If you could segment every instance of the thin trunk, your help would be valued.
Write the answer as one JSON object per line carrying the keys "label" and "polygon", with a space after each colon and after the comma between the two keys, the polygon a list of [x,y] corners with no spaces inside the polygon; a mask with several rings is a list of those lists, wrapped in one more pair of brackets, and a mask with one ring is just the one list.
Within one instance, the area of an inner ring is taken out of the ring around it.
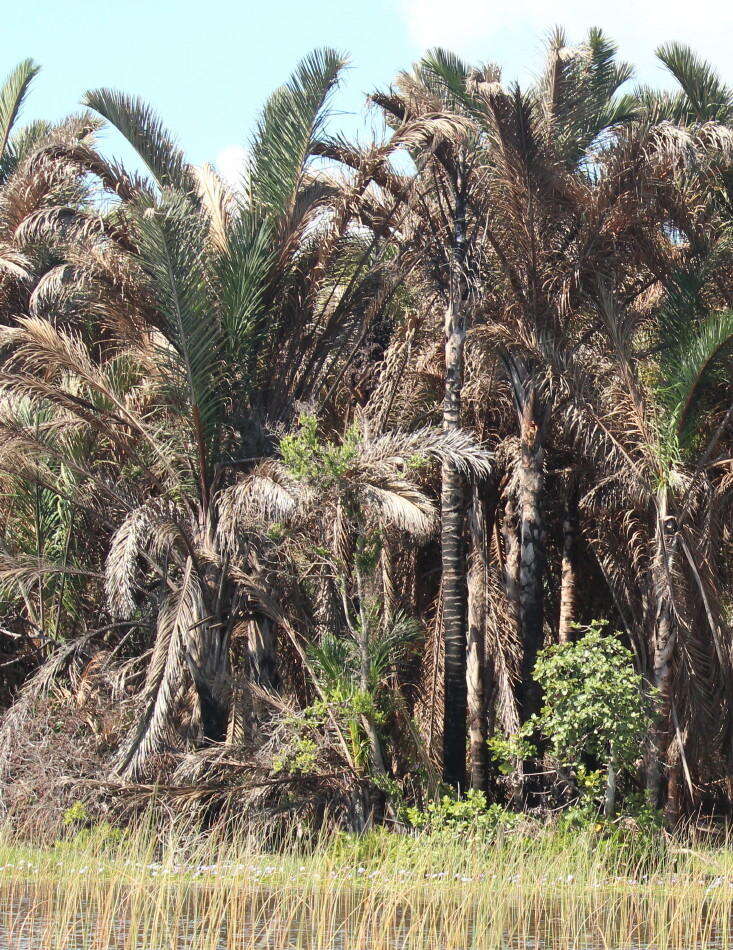
{"label": "thin trunk", "polygon": [[615,758],[612,747],[610,760],[608,764],[604,805],[604,815],[607,820],[613,817],[615,809],[617,780]]}
{"label": "thin trunk", "polygon": [[398,602],[395,586],[394,572],[395,566],[394,554],[390,540],[387,536],[383,536],[380,557],[383,602],[382,611],[382,624],[385,630],[392,626]]}
{"label": "thin trunk", "polygon": [[647,789],[650,801],[656,807],[663,807],[662,795],[663,771],[670,738],[673,668],[672,659],[675,643],[675,630],[670,591],[674,569],[676,519],[667,513],[667,494],[663,489],[659,494],[654,558],[652,573],[656,603],[656,616],[653,661],[653,685],[657,691],[649,757],[647,765]]}
{"label": "thin trunk", "polygon": [[245,670],[239,673],[232,685],[231,699],[226,740],[228,745],[242,745],[248,736],[251,724],[253,703],[250,686]]}
{"label": "thin trunk", "polygon": [[577,602],[576,583],[577,578],[576,555],[578,527],[577,488],[571,477],[567,492],[565,502],[563,522],[563,548],[561,576],[560,610],[559,614],[558,639],[560,643],[568,643],[572,638],[572,626],[576,619],[576,606]]}
{"label": "thin trunk", "polygon": [[[463,541],[464,509],[463,479],[454,466],[446,462],[442,470],[441,513],[441,547],[443,595],[444,681],[443,776],[445,783],[457,788],[465,787],[467,706],[466,669],[466,598],[465,555]],[[465,256],[465,204],[460,177],[456,189],[454,259],[452,263],[450,297],[445,316],[445,388],[443,412],[443,427],[449,431],[459,429],[463,378],[463,356],[466,328],[463,264]]]}
{"label": "thin trunk", "polygon": [[668,827],[674,829],[679,822],[682,810],[683,785],[682,778],[682,760],[680,744],[677,735],[672,740],[668,755],[668,776],[665,812],[665,820]]}
{"label": "thin trunk", "polygon": [[511,611],[516,631],[520,633],[519,614],[519,581],[520,551],[519,538],[516,520],[517,516],[513,497],[509,496],[506,501],[502,523],[502,534],[504,549],[504,560],[505,564],[504,577],[507,600]]}
{"label": "thin trunk", "polygon": [[519,484],[520,519],[520,619],[523,651],[520,714],[523,722],[540,709],[540,690],[532,677],[537,654],[543,643],[544,606],[543,591],[545,560],[541,506],[544,477],[543,467],[544,455],[541,433],[540,409],[534,390],[530,390],[524,401],[521,422],[521,460]]}
{"label": "thin trunk", "polygon": [[486,700],[485,632],[487,616],[487,594],[488,572],[485,510],[478,488],[474,486],[469,513],[469,526],[470,546],[468,581],[468,637],[467,660],[467,696],[470,772],[470,787],[476,790],[486,790],[488,783],[488,751],[487,747],[488,731]]}

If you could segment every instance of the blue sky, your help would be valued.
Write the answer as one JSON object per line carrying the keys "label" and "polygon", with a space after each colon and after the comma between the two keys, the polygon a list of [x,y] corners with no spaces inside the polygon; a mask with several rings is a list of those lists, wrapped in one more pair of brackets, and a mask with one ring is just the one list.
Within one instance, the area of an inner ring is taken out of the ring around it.
{"label": "blue sky", "polygon": [[[505,0],[494,4],[479,0],[331,0],[239,0],[30,0],[5,6],[0,33],[0,71],[6,73],[17,62],[29,55],[42,65],[23,118],[59,118],[76,108],[84,89],[97,86],[119,87],[142,96],[153,104],[176,135],[192,162],[215,160],[226,173],[236,164],[265,97],[286,77],[299,57],[318,45],[331,45],[350,54],[352,65],[334,102],[343,126],[356,131],[365,92],[387,85],[394,73],[416,59],[430,45],[445,45],[471,60],[499,62],[506,77],[527,80],[540,63],[543,38],[555,22],[567,26],[571,41],[579,39],[590,25],[600,25],[619,43],[622,55],[638,64],[641,80],[662,83],[664,77],[652,58],[655,44],[675,39],[687,42],[718,64],[724,76],[733,84],[733,4],[710,0],[681,3],[677,0],[611,0],[600,4],[579,0]],[[107,148],[119,156],[127,153],[110,133]]]}

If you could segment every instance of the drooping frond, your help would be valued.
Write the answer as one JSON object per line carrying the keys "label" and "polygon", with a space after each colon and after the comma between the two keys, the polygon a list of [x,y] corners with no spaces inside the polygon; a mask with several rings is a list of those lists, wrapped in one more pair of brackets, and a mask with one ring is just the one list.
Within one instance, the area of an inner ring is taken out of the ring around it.
{"label": "drooping frond", "polygon": [[30,59],[26,59],[17,66],[7,78],[0,90],[0,161],[4,158],[6,148],[15,122],[17,118],[30,85],[40,68]]}
{"label": "drooping frond", "polygon": [[692,435],[690,424],[701,386],[708,377],[715,363],[730,347],[733,342],[733,311],[712,312],[699,320],[691,319],[685,331],[675,340],[670,340],[672,345],[662,362],[664,375],[658,387],[663,403],[670,415],[667,420],[674,428],[683,443]]}
{"label": "drooping frond", "polygon": [[171,719],[186,684],[186,635],[206,616],[200,586],[189,560],[179,584],[173,592],[165,592],[158,612],[156,636],[148,668],[144,693],[138,719],[126,744],[119,757],[117,769],[122,775],[133,778],[137,776],[150,756],[163,750],[171,739]]}
{"label": "drooping frond", "polygon": [[420,543],[426,542],[436,531],[439,525],[437,510],[429,498],[408,481],[392,475],[384,477],[374,484],[364,484],[360,492],[364,499],[367,508],[372,507],[376,509],[379,520],[383,523],[397,529],[414,538]]}
{"label": "drooping frond", "polygon": [[148,511],[143,507],[134,510],[128,515],[114,534],[111,540],[106,564],[105,581],[106,596],[112,615],[118,618],[129,618],[134,613],[136,606],[134,587],[138,561],[150,528]]}
{"label": "drooping frond", "polygon": [[234,549],[238,535],[258,523],[289,522],[297,512],[299,504],[304,504],[306,497],[306,487],[291,477],[283,466],[271,460],[261,464],[236,484],[224,490],[219,497],[219,535],[227,546]]}
{"label": "drooping frond", "polygon": [[700,122],[728,123],[733,115],[733,90],[724,83],[714,68],[685,44],[673,42],[659,47],[656,51],[656,55],[679,83],[687,99],[688,119]]}
{"label": "drooping frond", "polygon": [[467,477],[478,478],[487,477],[491,471],[492,455],[466,430],[455,430],[447,431],[431,427],[427,427],[410,432],[389,432],[365,445],[364,456],[366,460],[381,461],[395,460],[408,463],[417,459],[430,459],[450,464]]}
{"label": "drooping frond", "polygon": [[182,152],[151,107],[141,99],[115,90],[102,88],[88,91],[83,98],[83,103],[107,119],[130,143],[150,171],[160,188],[171,187],[186,193],[192,193],[195,183],[189,167]]}

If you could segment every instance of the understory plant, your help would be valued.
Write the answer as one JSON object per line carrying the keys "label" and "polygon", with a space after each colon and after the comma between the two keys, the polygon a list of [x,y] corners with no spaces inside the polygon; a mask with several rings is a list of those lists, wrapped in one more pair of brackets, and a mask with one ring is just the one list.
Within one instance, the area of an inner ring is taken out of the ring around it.
{"label": "understory plant", "polygon": [[645,690],[642,676],[635,670],[633,653],[620,642],[619,635],[607,630],[607,621],[597,620],[591,623],[577,640],[547,647],[538,656],[533,674],[543,694],[542,708],[509,741],[499,740],[492,743],[494,753],[523,758],[536,749],[534,742],[538,742],[561,768],[572,773],[579,790],[581,802],[594,808],[602,795],[604,817],[611,818],[615,813],[619,777],[631,773],[640,757],[650,728],[653,697]]}

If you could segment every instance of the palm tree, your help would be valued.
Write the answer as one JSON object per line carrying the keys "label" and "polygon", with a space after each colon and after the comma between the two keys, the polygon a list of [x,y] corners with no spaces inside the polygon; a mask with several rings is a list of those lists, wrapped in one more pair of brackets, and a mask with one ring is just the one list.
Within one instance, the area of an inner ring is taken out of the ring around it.
{"label": "palm tree", "polygon": [[[373,656],[375,645],[380,652],[404,623],[395,628],[394,617],[385,618],[375,586],[379,556],[393,532],[404,542],[425,543],[438,527],[438,513],[413,476],[424,461],[450,462],[466,477],[481,478],[489,472],[490,457],[464,432],[423,429],[412,432],[388,432],[372,437],[367,426],[353,425],[338,442],[320,442],[314,417],[305,417],[300,432],[281,441],[279,463],[266,462],[224,493],[222,500],[223,517],[220,526],[231,547],[235,545],[237,531],[259,518],[292,525],[296,532],[293,540],[298,550],[322,548],[322,539],[331,537],[328,559],[322,569],[331,579],[341,606],[330,630],[322,635],[316,656],[322,659],[334,644],[334,631],[343,630],[358,659],[360,689],[368,694],[374,679]],[[387,768],[376,722],[368,712],[361,717],[371,748],[371,764],[377,776],[386,776]]]}
{"label": "palm tree", "polygon": [[[266,106],[253,146],[247,187],[242,195],[230,195],[208,168],[196,175],[147,105],[104,89],[87,95],[87,103],[113,121],[137,149],[153,176],[147,180],[131,179],[85,144],[57,147],[55,157],[94,173],[122,196],[100,228],[87,234],[71,304],[81,316],[103,283],[117,289],[107,300],[115,330],[102,351],[40,317],[25,318],[6,333],[16,391],[54,409],[78,428],[93,446],[86,464],[74,464],[82,494],[94,485],[97,498],[83,501],[109,531],[115,521],[107,567],[110,606],[114,615],[126,618],[140,610],[138,590],[156,578],[157,631],[140,718],[118,765],[123,773],[135,775],[166,740],[172,715],[183,700],[188,675],[194,683],[203,738],[220,741],[226,732],[231,686],[228,647],[243,601],[230,577],[243,567],[218,554],[216,493],[241,458],[267,445],[262,426],[293,410],[289,399],[307,398],[330,378],[339,364],[322,360],[342,331],[351,332],[353,300],[366,301],[339,200],[328,218],[328,201],[341,195],[307,171],[311,141],[324,119],[324,104],[343,64],[338,54],[327,51],[310,56]],[[36,455],[54,452],[63,465],[72,465],[67,446],[52,447],[44,430],[35,435],[22,425],[12,404],[6,426],[20,442],[7,442],[8,454],[28,437]],[[119,465],[122,491],[101,486],[105,458]],[[65,283],[47,281],[45,299],[69,298]],[[273,384],[273,362],[279,363],[280,388]],[[57,494],[61,491],[57,473],[48,483]],[[310,360],[311,374],[305,379],[297,375]],[[76,220],[78,234],[87,223],[82,212]]]}

